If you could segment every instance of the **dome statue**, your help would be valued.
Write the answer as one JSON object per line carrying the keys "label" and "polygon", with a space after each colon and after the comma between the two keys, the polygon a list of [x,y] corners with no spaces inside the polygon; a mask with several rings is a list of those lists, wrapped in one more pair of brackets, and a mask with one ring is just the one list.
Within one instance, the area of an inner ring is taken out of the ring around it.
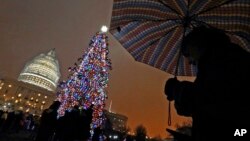
{"label": "dome statue", "polygon": [[59,64],[57,59],[56,58],[55,53],[55,49],[51,49],[47,54],[42,53],[34,58],[34,59],[26,63],[26,64],[24,68],[20,74],[18,78],[19,81],[21,81],[38,86],[39,87],[46,89],[50,91],[55,92],[59,79],[61,75],[59,69]]}

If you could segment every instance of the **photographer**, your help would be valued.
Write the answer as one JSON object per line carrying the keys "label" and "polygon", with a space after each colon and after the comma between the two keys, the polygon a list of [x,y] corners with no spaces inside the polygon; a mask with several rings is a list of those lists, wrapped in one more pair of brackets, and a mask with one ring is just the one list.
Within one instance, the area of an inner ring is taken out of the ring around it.
{"label": "photographer", "polygon": [[197,27],[185,37],[184,44],[182,51],[183,55],[189,59],[192,64],[197,65],[198,69],[197,75],[194,82],[182,81],[177,80],[177,78],[171,78],[167,80],[165,87],[165,94],[167,95],[167,99],[171,101],[175,100],[175,107],[179,115],[186,116],[191,116],[193,120],[192,135],[193,141],[207,141],[230,137],[233,137],[236,128],[240,128],[249,129],[250,123],[248,113],[250,109],[250,105],[246,96],[250,93],[250,88],[247,82],[250,80],[250,54],[239,46],[230,42],[229,37],[221,31],[214,29],[203,27]]}

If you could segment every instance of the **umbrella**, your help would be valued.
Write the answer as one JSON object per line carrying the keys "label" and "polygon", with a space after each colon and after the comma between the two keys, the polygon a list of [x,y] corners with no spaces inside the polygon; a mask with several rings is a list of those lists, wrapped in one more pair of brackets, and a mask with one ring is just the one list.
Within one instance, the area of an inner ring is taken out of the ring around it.
{"label": "umbrella", "polygon": [[135,60],[149,65],[177,76],[195,76],[197,71],[196,66],[189,63],[187,59],[180,52],[182,44],[183,38],[195,27],[203,25],[219,29],[226,33],[230,37],[231,41],[238,44],[247,51],[250,51],[249,40],[250,42],[250,0],[114,0],[113,7],[110,30],[111,33],[135,59]]}

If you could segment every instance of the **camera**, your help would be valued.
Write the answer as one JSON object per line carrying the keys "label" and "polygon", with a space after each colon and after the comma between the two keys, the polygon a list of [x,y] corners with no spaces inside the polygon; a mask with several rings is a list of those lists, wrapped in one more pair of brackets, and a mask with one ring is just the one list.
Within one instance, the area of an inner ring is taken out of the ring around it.
{"label": "camera", "polygon": [[171,78],[166,81],[165,86],[165,95],[166,95],[168,100],[171,101],[175,100],[174,99],[174,94],[176,90],[178,83],[179,82],[176,77],[175,78]]}

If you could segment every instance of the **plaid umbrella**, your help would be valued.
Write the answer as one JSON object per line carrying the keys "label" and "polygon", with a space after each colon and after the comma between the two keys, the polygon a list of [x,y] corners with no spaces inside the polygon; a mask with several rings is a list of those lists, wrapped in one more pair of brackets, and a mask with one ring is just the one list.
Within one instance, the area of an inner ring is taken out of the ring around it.
{"label": "plaid umbrella", "polygon": [[230,37],[231,41],[238,44],[247,51],[250,51],[249,40],[250,42],[250,0],[114,0],[113,7],[110,31],[111,33],[135,59],[135,60],[149,65],[172,74],[180,76],[196,76],[196,66],[191,65],[185,57],[181,55],[180,50],[183,38],[195,27],[201,25],[217,28],[224,31]]}

